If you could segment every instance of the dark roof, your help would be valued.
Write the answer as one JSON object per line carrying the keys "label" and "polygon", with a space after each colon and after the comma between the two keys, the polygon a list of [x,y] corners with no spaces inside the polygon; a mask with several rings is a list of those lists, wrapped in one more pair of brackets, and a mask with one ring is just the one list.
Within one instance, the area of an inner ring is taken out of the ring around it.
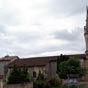
{"label": "dark roof", "polygon": [[[8,67],[12,67],[14,64],[20,67],[25,66],[23,65],[28,66],[44,66],[50,62],[51,61],[56,61],[59,56],[49,56],[45,57],[37,57],[27,58],[23,58],[17,59],[9,64]],[[85,54],[76,54],[72,55],[68,55],[66,56],[81,58],[79,59],[84,59],[85,58]]]}
{"label": "dark roof", "polygon": [[71,55],[67,55],[70,57],[74,57],[82,59],[86,59],[86,55],[84,54],[75,54]]}
{"label": "dark roof", "polygon": [[17,57],[19,56],[7,56],[0,58],[0,62],[3,61],[12,61],[19,58]]}
{"label": "dark roof", "polygon": [[57,60],[57,56],[51,56],[49,57],[41,57],[27,58],[21,58],[16,60],[9,64],[9,67],[11,67],[15,64],[18,66],[25,66],[23,65],[28,66],[44,66],[51,60],[55,60],[56,61]]}

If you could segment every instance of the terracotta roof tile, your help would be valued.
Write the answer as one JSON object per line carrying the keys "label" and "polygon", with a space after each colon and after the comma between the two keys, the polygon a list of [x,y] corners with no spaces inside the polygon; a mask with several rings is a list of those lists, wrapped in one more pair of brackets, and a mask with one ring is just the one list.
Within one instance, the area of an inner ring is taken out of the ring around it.
{"label": "terracotta roof tile", "polygon": [[15,59],[19,59],[18,58],[17,56],[7,56],[0,58],[0,61],[11,61]]}
{"label": "terracotta roof tile", "polygon": [[[59,56],[49,56],[45,57],[39,57],[25,58],[21,58],[14,61],[8,65],[8,67],[12,67],[15,63],[17,66],[25,66],[23,65],[28,66],[43,66],[47,64],[51,61],[56,61]],[[85,54],[76,54],[72,55],[67,55],[71,57],[76,57],[82,59],[80,58],[85,58]]]}
{"label": "terracotta roof tile", "polygon": [[53,57],[42,57],[28,58],[24,58],[18,59],[13,62],[9,64],[9,68],[10,67],[15,64],[18,66],[25,66],[23,65],[28,66],[43,66],[47,64],[49,64],[47,63],[51,60],[57,60],[57,56]]}

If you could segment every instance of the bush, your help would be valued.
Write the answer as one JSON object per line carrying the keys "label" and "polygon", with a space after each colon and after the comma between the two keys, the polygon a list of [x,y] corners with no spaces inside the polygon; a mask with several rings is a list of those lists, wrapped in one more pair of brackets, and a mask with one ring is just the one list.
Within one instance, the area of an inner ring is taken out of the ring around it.
{"label": "bush", "polygon": [[51,78],[48,82],[51,87],[59,87],[60,85],[60,81],[59,80],[55,78]]}
{"label": "bush", "polygon": [[38,74],[37,80],[45,80],[45,79],[43,72],[42,74],[40,70]]}
{"label": "bush", "polygon": [[66,61],[64,61],[59,64],[59,69],[58,67],[59,71],[58,74],[61,79],[67,79],[68,77],[67,78],[68,74],[76,74],[80,77],[84,76],[86,72],[85,73],[85,69],[81,67],[80,60],[77,58],[72,57],[70,58]]}
{"label": "bush", "polygon": [[8,83],[7,81],[8,84],[13,84],[26,83],[31,81],[31,77],[28,72],[28,69],[25,67],[21,69],[22,68],[18,68],[15,64],[10,72],[8,79]]}
{"label": "bush", "polygon": [[50,85],[45,81],[40,81],[38,80],[33,83],[33,88],[50,88]]}
{"label": "bush", "polygon": [[38,80],[34,81],[33,85],[34,87],[35,88],[58,88],[60,85],[60,81],[59,80],[55,78],[52,78],[47,81],[45,80]]}

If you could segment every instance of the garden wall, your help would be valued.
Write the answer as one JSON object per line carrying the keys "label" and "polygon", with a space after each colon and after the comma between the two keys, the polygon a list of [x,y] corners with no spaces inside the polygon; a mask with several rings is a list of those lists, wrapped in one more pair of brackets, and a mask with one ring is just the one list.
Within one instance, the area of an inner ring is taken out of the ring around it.
{"label": "garden wall", "polygon": [[27,83],[23,84],[8,84],[4,85],[4,88],[33,88],[33,83]]}

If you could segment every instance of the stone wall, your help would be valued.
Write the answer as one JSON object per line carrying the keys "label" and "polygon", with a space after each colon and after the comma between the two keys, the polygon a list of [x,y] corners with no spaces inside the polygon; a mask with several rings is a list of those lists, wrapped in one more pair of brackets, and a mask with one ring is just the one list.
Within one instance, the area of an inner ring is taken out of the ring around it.
{"label": "stone wall", "polygon": [[28,83],[24,84],[8,84],[4,85],[4,88],[33,88],[33,83]]}

